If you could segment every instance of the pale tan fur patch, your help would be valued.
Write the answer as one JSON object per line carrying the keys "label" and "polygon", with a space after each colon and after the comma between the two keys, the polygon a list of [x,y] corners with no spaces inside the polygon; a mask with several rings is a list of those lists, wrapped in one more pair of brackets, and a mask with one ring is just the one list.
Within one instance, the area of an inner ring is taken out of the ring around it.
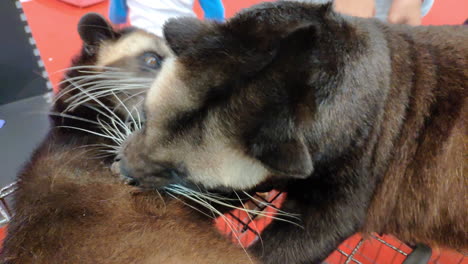
{"label": "pale tan fur patch", "polygon": [[[137,30],[127,34],[116,40],[110,40],[102,42],[100,46],[96,65],[104,67],[111,65],[115,62],[126,58],[129,60],[135,59],[146,51],[151,51],[166,59],[174,55],[163,39],[141,30]],[[144,91],[150,88],[152,80],[148,80],[148,84],[143,84],[141,79],[136,82],[141,85],[142,89],[132,89],[130,94],[126,93],[116,93],[116,96],[111,97],[112,102],[117,106],[115,110],[120,114],[127,115],[127,119],[132,115],[136,115],[131,118],[136,119],[138,118],[136,112],[141,110],[141,104],[144,98]],[[140,72],[138,68],[118,68],[125,73],[132,73],[136,78]],[[126,82],[131,82],[131,78],[128,76]],[[122,102],[125,102],[126,107],[123,106]],[[136,96],[134,95],[139,93],[142,95]],[[117,84],[115,88],[120,87]],[[157,74],[159,71],[155,71]]]}
{"label": "pale tan fur patch", "polygon": [[105,41],[101,44],[97,61],[96,66],[104,66],[109,65],[122,58],[127,57],[137,56],[143,51],[154,51],[163,56],[171,56],[172,54],[171,50],[167,47],[163,40],[149,33],[139,30],[128,34],[119,39],[117,42],[109,41]]}
{"label": "pale tan fur patch", "polygon": [[271,173],[257,160],[247,155],[237,147],[238,145],[228,140],[216,127],[215,117],[209,121],[207,125],[212,127],[203,136],[203,142],[195,145],[188,138],[177,142],[173,145],[159,152],[159,159],[169,158],[171,160],[177,160],[182,162],[189,173],[188,180],[209,188],[226,187],[240,190],[244,190],[252,188],[267,179]]}
{"label": "pale tan fur patch", "polygon": [[[226,139],[224,134],[218,128],[221,121],[212,116],[206,120],[205,126],[209,127],[204,132],[202,143],[194,145],[189,137],[173,144],[168,147],[160,147],[153,155],[154,160],[168,160],[182,162],[189,172],[188,179],[209,188],[222,186],[237,189],[249,189],[265,180],[270,173],[259,161],[249,157],[233,146],[237,145]],[[152,127],[147,130],[147,145],[153,145],[164,131],[156,128],[171,119],[175,114],[195,109],[200,106],[201,102],[194,92],[190,91],[190,87],[180,77],[184,75],[185,67],[175,58],[170,58],[164,61],[162,68],[147,94],[145,105],[149,119],[147,125]]]}
{"label": "pale tan fur patch", "polygon": [[261,165],[258,161],[251,158],[239,151],[219,141],[214,140],[205,147],[203,151],[196,153],[191,151],[187,156],[186,163],[191,173],[190,177],[193,182],[202,184],[207,187],[212,188],[223,186],[235,189],[248,189],[253,187],[265,180],[270,174],[266,168]]}
{"label": "pale tan fur patch", "polygon": [[[188,86],[179,78],[180,72],[184,70],[182,66],[176,59],[172,57],[164,61],[162,68],[147,94],[146,105],[146,109],[153,115],[152,118],[156,123],[160,123],[156,120],[168,120],[172,115],[174,113],[195,108],[197,104],[190,96],[191,93],[188,90]],[[159,112],[158,110],[163,110],[163,112]]]}

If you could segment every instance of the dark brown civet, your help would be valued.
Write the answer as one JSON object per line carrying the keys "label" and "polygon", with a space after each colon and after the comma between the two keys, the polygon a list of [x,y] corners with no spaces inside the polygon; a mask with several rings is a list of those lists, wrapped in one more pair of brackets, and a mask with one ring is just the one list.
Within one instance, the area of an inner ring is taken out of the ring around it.
{"label": "dark brown civet", "polygon": [[186,18],[171,21],[165,25],[165,37],[177,58],[165,60],[160,74],[148,92],[145,105],[147,122],[143,129],[129,137],[121,149],[122,157],[120,164],[123,173],[136,179],[143,188],[158,188],[174,182],[219,190],[244,190],[261,187],[264,183],[289,193],[283,210],[301,215],[303,229],[288,223],[275,221],[262,236],[262,242],[253,247],[253,252],[267,252],[262,259],[265,263],[319,263],[341,242],[356,231],[391,233],[408,242],[418,242],[466,250],[468,243],[468,228],[466,161],[468,58],[468,28],[461,26],[417,27],[384,24],[374,19],[362,19],[342,16],[333,12],[330,6],[280,1],[273,3],[265,3],[243,11],[223,25]]}

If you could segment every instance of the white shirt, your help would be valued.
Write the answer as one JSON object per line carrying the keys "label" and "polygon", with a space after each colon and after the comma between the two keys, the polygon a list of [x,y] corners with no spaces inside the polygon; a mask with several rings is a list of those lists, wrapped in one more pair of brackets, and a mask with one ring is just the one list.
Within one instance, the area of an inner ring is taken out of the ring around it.
{"label": "white shirt", "polygon": [[163,37],[162,34],[163,26],[167,20],[174,17],[195,16],[193,9],[194,0],[127,0],[127,4],[129,9],[129,17],[131,25],[148,31],[158,36]]}

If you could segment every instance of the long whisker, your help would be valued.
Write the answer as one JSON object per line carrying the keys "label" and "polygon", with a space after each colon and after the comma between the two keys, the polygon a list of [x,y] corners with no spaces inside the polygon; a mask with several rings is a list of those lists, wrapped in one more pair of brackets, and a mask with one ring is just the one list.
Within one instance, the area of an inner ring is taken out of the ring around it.
{"label": "long whisker", "polygon": [[[140,95],[146,94],[147,90],[145,88],[145,90],[135,93],[132,95],[130,95],[126,98],[122,99],[122,101],[125,105],[126,103],[126,102],[136,97],[143,97]],[[144,98],[139,98],[141,99],[137,102],[133,103],[133,107],[132,111],[136,111],[139,116],[139,112],[137,107],[141,105],[144,100]],[[120,107],[120,103],[115,106],[115,109],[117,109]],[[142,118],[138,117],[139,122],[141,125],[141,119]]]}
{"label": "long whisker", "polygon": [[86,129],[81,128],[72,126],[57,126],[57,128],[66,128],[78,130],[84,132],[85,132],[98,136],[110,139],[114,139],[113,138],[105,134],[103,134],[93,131]]}
{"label": "long whisker", "polygon": [[[144,83],[140,84],[130,83],[126,84],[121,82],[117,83],[110,83],[108,82],[104,84],[100,80],[99,84],[91,88],[87,88],[88,93],[92,94],[95,97],[101,97],[109,95],[112,92],[119,92],[126,95],[130,96],[127,91],[132,90],[145,90],[149,87],[150,83]],[[85,102],[84,99],[89,98],[89,97],[85,95],[79,94],[74,95],[70,97],[65,100],[67,102],[72,102],[76,104]]]}
{"label": "long whisker", "polygon": [[116,84],[112,84],[106,83],[108,84],[101,84],[98,86],[91,88],[86,88],[88,94],[82,95],[84,94],[79,93],[70,97],[65,100],[67,102],[71,104],[67,107],[67,111],[74,110],[78,106],[89,101],[93,100],[93,98],[99,98],[109,96],[113,92],[118,92],[122,94],[126,94],[126,91],[131,90],[145,90],[149,87],[150,83],[140,84],[133,84],[135,83],[128,84],[120,83]]}
{"label": "long whisker", "polygon": [[[181,199],[174,195],[168,192],[166,193],[171,196],[171,197],[180,201],[186,205],[187,206],[191,208],[208,217],[208,218],[215,219],[215,217],[210,215],[191,205],[185,202]],[[183,196],[193,201],[192,197],[184,195],[181,196]],[[196,201],[194,201],[198,203],[200,202]]]}
{"label": "long whisker", "polygon": [[[255,230],[259,231],[256,224],[252,217],[251,217],[249,213],[248,213],[246,214],[250,221],[249,220],[249,225],[251,222],[254,226]],[[264,245],[262,237],[260,232],[256,232],[258,233],[258,237],[260,241],[262,248],[262,257],[264,253]],[[245,204],[243,203],[241,198],[240,197],[237,193],[238,192],[234,191],[235,195],[237,196],[240,203],[241,203],[242,207],[246,208]]]}
{"label": "long whisker", "polygon": [[[104,83],[109,84],[115,84],[122,87],[122,81],[127,81],[127,86],[132,84],[143,85],[147,88],[149,84],[153,81],[153,78],[147,77],[140,77],[131,72],[125,72],[118,68],[109,67],[93,66],[78,66],[69,68],[66,70],[77,70],[82,73],[86,73],[84,75],[72,77],[67,77],[62,81],[58,84],[61,85],[68,83],[70,84],[66,87],[61,89],[61,90],[57,95],[54,101],[56,101],[66,94],[77,89],[77,86],[83,85],[84,87],[93,88],[98,88],[95,84],[100,84]],[[134,87],[133,89],[137,89],[140,87]],[[132,89],[130,87],[127,89]]]}
{"label": "long whisker", "polygon": [[104,112],[96,107],[95,107],[91,105],[87,104],[83,106],[85,106],[101,114],[106,117],[120,127],[126,131],[130,131],[128,127],[113,111],[106,107],[104,109],[111,113],[113,115],[109,115]]}
{"label": "long whisker", "polygon": [[[172,186],[177,189],[181,191],[184,191],[197,194],[198,195],[202,196],[214,202],[220,203],[220,201],[218,200],[233,200],[237,201],[237,199],[235,199],[220,197],[222,199],[217,200],[219,196],[213,195],[214,194],[209,195],[204,192],[196,192],[191,189],[185,187],[181,185],[174,184],[170,186]],[[255,212],[257,211],[244,208],[239,208],[232,205],[222,203],[221,205],[224,205],[228,207],[238,209],[245,210],[246,212],[250,211],[255,214],[257,213]],[[291,214],[284,212],[282,213],[278,214],[280,215],[291,216]]]}
{"label": "long whisker", "polygon": [[[177,194],[187,198],[203,206],[216,214],[223,219],[230,229],[231,229],[232,233],[238,242],[241,248],[242,248],[249,259],[251,263],[254,263],[252,259],[245,248],[242,244],[240,238],[236,233],[235,228],[234,230],[234,225],[231,220],[227,218],[227,217],[205,201],[201,200],[197,197],[195,197],[185,193],[175,193]],[[200,212],[200,211],[189,205],[192,208]]]}
{"label": "long whisker", "polygon": [[109,125],[104,121],[103,121],[100,119],[97,120],[101,123],[101,124],[100,128],[103,133],[113,138],[113,141],[118,145],[120,145],[124,140],[124,138],[122,138],[122,134],[117,128],[115,129]]}
{"label": "long whisker", "polygon": [[56,73],[73,70],[90,69],[94,69],[103,70],[101,69],[109,70],[113,70],[117,71],[121,70],[120,68],[108,66],[87,65],[86,65],[76,65],[78,66],[73,66],[62,69],[55,72],[53,73]]}
{"label": "long whisker", "polygon": [[88,119],[75,116],[68,114],[56,112],[49,112],[48,114],[53,116],[57,116],[67,118],[73,119],[89,123],[97,125],[99,125],[99,123],[95,121]]}
{"label": "long whisker", "polygon": [[279,217],[278,216],[290,217],[299,220],[298,217],[292,216],[288,213],[265,212],[261,211],[238,207],[218,200],[209,196],[208,196],[203,193],[196,192],[191,189],[175,184],[170,185],[166,188],[174,192],[181,193],[189,193],[195,196],[202,197],[208,201],[213,202],[228,208],[237,209],[252,214],[270,218],[280,221],[286,222],[297,226],[301,228],[305,228],[297,223],[293,221]]}
{"label": "long whisker", "polygon": [[290,213],[282,210],[272,205],[271,204],[264,201],[262,201],[252,196],[247,192],[243,191],[244,194],[251,199],[259,203],[260,204],[264,205],[271,208],[275,210],[279,213],[281,214],[288,215],[291,217],[296,219],[299,220],[301,219],[299,214]]}
{"label": "long whisker", "polygon": [[128,114],[129,118],[130,117],[134,124],[136,124],[136,120],[134,119],[133,115],[119,97],[113,92],[112,93],[112,94],[119,102],[124,108]]}
{"label": "long whisker", "polygon": [[137,114],[137,120],[138,122],[136,124],[137,129],[140,130],[142,129],[142,124],[143,126],[140,114],[137,108],[136,107],[135,105],[134,107],[133,107],[135,111]]}

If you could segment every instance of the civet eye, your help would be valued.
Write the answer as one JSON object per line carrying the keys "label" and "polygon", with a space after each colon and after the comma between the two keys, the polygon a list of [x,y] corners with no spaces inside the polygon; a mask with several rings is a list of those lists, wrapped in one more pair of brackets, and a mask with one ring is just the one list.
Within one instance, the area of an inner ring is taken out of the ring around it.
{"label": "civet eye", "polygon": [[141,58],[141,62],[143,67],[151,69],[157,69],[161,67],[162,58],[158,55],[152,52],[146,52],[139,58]]}

